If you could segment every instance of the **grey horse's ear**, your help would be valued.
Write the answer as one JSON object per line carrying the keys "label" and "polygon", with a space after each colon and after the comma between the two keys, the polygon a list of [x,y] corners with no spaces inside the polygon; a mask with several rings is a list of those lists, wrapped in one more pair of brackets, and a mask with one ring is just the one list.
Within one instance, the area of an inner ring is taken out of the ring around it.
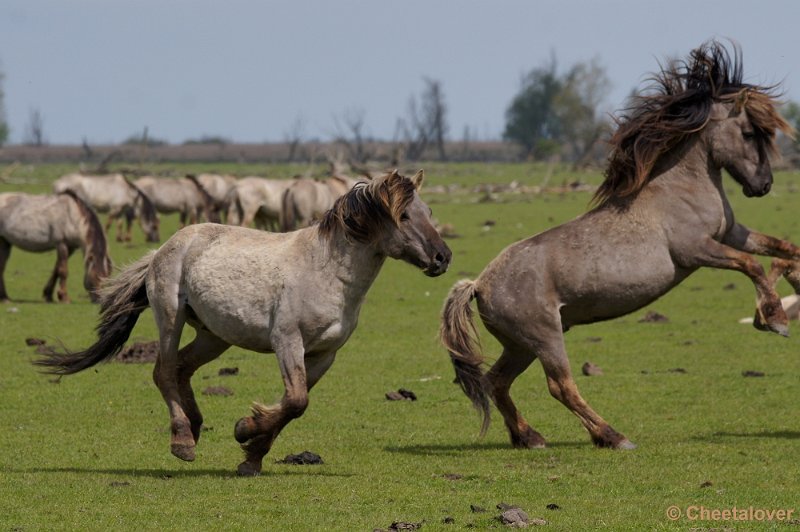
{"label": "grey horse's ear", "polygon": [[420,169],[411,179],[411,180],[414,184],[418,191],[421,187],[423,183],[424,179],[424,170]]}

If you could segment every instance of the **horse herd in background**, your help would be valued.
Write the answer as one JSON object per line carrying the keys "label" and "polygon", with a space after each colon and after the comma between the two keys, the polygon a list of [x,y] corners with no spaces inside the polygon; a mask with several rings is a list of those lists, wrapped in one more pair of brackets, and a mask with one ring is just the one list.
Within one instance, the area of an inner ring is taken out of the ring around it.
{"label": "horse herd in background", "polygon": [[[284,232],[311,225],[333,206],[335,200],[352,188],[360,179],[340,174],[320,180],[309,178],[275,179],[251,176],[238,179],[234,176],[206,173],[181,177],[145,176],[133,179],[121,173],[98,175],[71,173],[58,178],[53,185],[54,195],[37,195],[21,193],[0,193],[0,301],[9,299],[4,282],[4,271],[12,246],[35,252],[57,250],[57,262],[43,292],[45,300],[52,301],[55,284],[59,283],[57,298],[61,303],[70,301],[67,291],[68,259],[77,248],[83,250],[85,271],[84,285],[93,301],[100,281],[109,275],[111,270],[106,237],[116,222],[116,241],[131,241],[132,223],[137,220],[148,243],[161,241],[159,214],[179,214],[180,227],[204,221]],[[108,214],[104,229],[95,213]]]}

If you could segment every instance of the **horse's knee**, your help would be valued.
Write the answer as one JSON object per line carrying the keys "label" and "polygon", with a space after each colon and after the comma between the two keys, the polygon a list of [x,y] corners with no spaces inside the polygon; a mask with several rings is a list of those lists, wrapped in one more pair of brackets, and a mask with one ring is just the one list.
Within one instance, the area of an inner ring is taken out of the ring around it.
{"label": "horse's knee", "polygon": [[283,400],[282,408],[286,416],[291,419],[299,418],[306,410],[309,402],[307,393],[302,395],[292,396],[288,396]]}

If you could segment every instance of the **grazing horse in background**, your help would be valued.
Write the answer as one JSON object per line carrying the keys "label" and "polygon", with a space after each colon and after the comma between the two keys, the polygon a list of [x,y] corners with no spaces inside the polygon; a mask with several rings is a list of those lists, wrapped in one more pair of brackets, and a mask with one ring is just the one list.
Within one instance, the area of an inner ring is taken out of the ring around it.
{"label": "grazing horse in background", "polygon": [[69,303],[70,299],[67,292],[68,260],[72,253],[79,248],[83,251],[85,272],[84,285],[92,301],[97,302],[95,291],[102,280],[110,275],[112,266],[103,229],[94,211],[71,190],[55,195],[34,195],[22,193],[0,193],[0,301],[9,301],[4,282],[4,271],[13,245],[30,252],[57,251],[57,260],[52,274],[43,291],[46,302],[52,302],[55,285],[59,282],[57,294],[59,302]]}
{"label": "grazing horse in background", "polygon": [[[234,434],[247,456],[238,468],[239,475],[255,475],[261,471],[262,460],[285,425],[306,411],[309,391],[331,366],[337,353],[355,329],[361,305],[387,256],[418,266],[428,276],[439,276],[447,270],[452,254],[431,223],[430,211],[417,194],[423,178],[421,170],[411,180],[394,172],[368,183],[360,183],[339,199],[319,224],[291,233],[270,233],[247,228],[213,224],[192,225],[179,231],[158,250],[143,257],[106,283],[101,293],[101,320],[96,343],[83,352],[48,355],[35,363],[56,374],[73,374],[112,357],[122,348],[142,311],[151,306],[160,334],[160,352],[153,377],[168,407],[171,420],[171,452],[180,459],[193,461],[203,419],[189,382],[194,372],[233,345],[259,352],[275,352],[286,389],[281,402],[271,406],[254,404],[252,414],[237,421]],[[195,340],[178,350],[182,329],[187,323],[196,330]]]}
{"label": "grazing horse in background", "polygon": [[[118,219],[117,236],[117,241],[131,241],[131,227],[133,218],[137,218],[144,233],[147,242],[156,242],[160,241],[159,232],[159,220],[154,206],[148,197],[122,174],[94,175],[87,175],[74,173],[62,176],[54,182],[53,187],[55,193],[61,193],[70,190],[100,213],[108,213],[108,220],[105,228],[107,234],[114,221]],[[123,217],[126,224],[123,234]]]}
{"label": "grazing horse in background", "polygon": [[295,180],[283,179],[272,179],[250,176],[240,179],[230,191],[226,200],[228,216],[227,223],[231,225],[237,225],[247,227],[254,223],[256,228],[274,231],[279,230],[283,192],[293,184]]}
{"label": "grazing horse in background", "polygon": [[311,179],[297,179],[284,193],[282,198],[281,219],[281,230],[285,232],[301,227],[305,227],[320,219],[323,214],[332,206],[336,199],[352,188],[359,180],[345,176],[335,175],[323,181],[318,181]]}
{"label": "grazing horse in background", "polygon": [[[563,336],[572,326],[620,317],[653,302],[702,266],[743,272],[754,283],[757,295],[756,327],[787,335],[787,320],[779,299],[759,262],[751,254],[769,255],[794,260],[800,259],[800,247],[737,224],[724,190],[722,169],[726,169],[748,197],[766,195],[773,182],[768,155],[775,150],[775,135],[778,130],[791,134],[791,129],[777,111],[771,89],[742,83],[741,52],[734,44],[734,56],[714,40],[694,50],[686,61],[671,63],[654,77],[654,86],[636,98],[618,122],[604,182],[596,192],[593,209],[574,220],[513,244],[500,253],[474,281],[462,280],[455,284],[444,304],[440,338],[450,354],[460,386],[483,416],[482,434],[489,425],[489,397],[503,416],[513,447],[542,448],[546,441],[518,412],[509,393],[513,381],[536,359],[540,359],[551,395],[578,417],[597,446],[626,449],[636,447],[606,422],[582,398],[572,377]],[[470,304],[475,298],[482,322],[503,346],[502,354],[485,374]]]}
{"label": "grazing horse in background", "polygon": [[235,185],[237,181],[236,177],[229,175],[225,175],[202,173],[195,176],[196,180],[209,195],[213,201],[213,209],[217,216],[220,220],[227,216],[227,204],[226,199],[230,191]]}
{"label": "grazing horse in background", "polygon": [[219,222],[219,217],[215,212],[213,199],[193,175],[189,175],[184,178],[178,178],[145,176],[136,180],[134,184],[146,194],[153,203],[157,211],[163,214],[179,213],[181,227],[196,223],[203,218],[207,221],[214,222]]}

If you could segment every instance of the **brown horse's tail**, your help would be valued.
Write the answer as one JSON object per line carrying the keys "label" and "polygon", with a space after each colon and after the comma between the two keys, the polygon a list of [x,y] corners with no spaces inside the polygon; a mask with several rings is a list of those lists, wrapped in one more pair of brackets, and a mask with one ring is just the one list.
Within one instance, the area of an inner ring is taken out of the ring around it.
{"label": "brown horse's tail", "polygon": [[48,354],[32,363],[43,368],[46,373],[64,375],[73,374],[93,366],[116,355],[123,347],[135,325],[139,316],[149,305],[145,281],[146,275],[156,251],[154,250],[129,266],[118,275],[105,281],[99,290],[101,319],[97,328],[98,340],[84,351]]}
{"label": "brown horse's tail", "polygon": [[296,213],[294,197],[294,193],[291,186],[283,192],[280,216],[280,228],[282,232],[286,232],[294,230],[297,224],[296,217]]}
{"label": "brown horse's tail", "polygon": [[483,359],[470,303],[475,295],[475,282],[467,279],[455,283],[444,304],[440,330],[440,340],[448,351],[455,370],[456,381],[481,415],[482,421],[480,435],[484,435],[490,423],[490,409],[488,397],[482,381],[483,373],[482,369]]}

